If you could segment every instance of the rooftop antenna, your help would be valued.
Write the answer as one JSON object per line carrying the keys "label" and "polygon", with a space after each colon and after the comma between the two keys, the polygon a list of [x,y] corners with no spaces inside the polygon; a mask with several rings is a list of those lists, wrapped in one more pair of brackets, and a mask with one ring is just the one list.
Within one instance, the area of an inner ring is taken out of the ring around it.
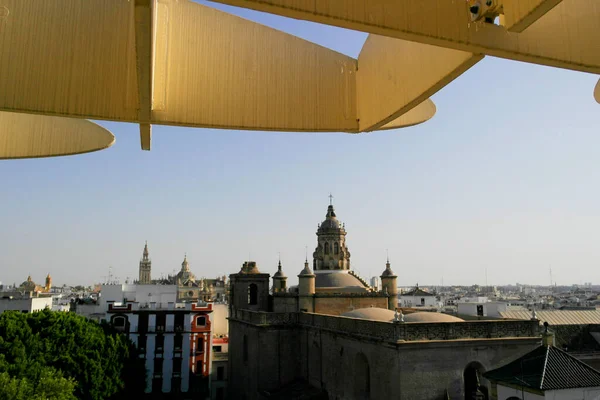
{"label": "rooftop antenna", "polygon": [[485,275],[486,289],[487,291],[488,283],[487,272],[487,268],[485,268]]}

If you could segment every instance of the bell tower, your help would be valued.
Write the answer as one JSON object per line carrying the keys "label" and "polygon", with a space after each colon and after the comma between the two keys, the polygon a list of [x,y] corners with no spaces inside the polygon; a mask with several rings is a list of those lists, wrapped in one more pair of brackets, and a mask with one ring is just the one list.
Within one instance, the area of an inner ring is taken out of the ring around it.
{"label": "bell tower", "polygon": [[151,284],[151,261],[149,258],[149,253],[147,244],[147,240],[144,247],[142,259],[139,264],[139,284]]}
{"label": "bell tower", "polygon": [[346,236],[345,226],[337,219],[332,202],[332,196],[330,195],[330,202],[325,219],[319,226],[316,233],[318,243],[313,255],[313,271],[338,270],[350,271],[350,253],[347,248],[345,240]]}

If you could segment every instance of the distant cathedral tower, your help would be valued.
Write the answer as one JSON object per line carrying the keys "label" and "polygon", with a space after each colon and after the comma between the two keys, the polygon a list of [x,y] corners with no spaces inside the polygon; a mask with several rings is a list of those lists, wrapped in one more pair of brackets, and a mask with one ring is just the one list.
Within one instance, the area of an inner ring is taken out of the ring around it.
{"label": "distant cathedral tower", "polygon": [[149,257],[148,247],[146,242],[143,253],[143,257],[139,264],[139,284],[151,284],[151,261]]}
{"label": "distant cathedral tower", "polygon": [[51,274],[48,274],[45,281],[45,286],[44,288],[46,292],[50,292],[52,285],[52,279],[50,275]]}
{"label": "distant cathedral tower", "polygon": [[314,271],[333,270],[350,270],[350,254],[346,246],[345,240],[346,234],[345,228],[336,217],[335,211],[331,201],[332,197],[330,195],[330,204],[327,210],[326,218],[320,225],[317,231],[318,243],[313,256],[313,267]]}

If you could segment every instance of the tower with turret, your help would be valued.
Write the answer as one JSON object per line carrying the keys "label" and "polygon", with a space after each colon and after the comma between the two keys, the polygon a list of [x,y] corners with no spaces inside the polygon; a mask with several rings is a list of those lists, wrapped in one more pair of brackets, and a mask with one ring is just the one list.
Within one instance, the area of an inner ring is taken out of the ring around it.
{"label": "tower with turret", "polygon": [[386,268],[383,272],[381,276],[382,292],[388,296],[388,310],[396,310],[398,303],[397,275],[392,271],[390,262],[388,257],[386,264]]}
{"label": "tower with turret", "polygon": [[139,267],[139,284],[151,284],[151,261],[149,257],[149,254],[147,242],[146,242],[144,247],[142,259],[140,260]]}
{"label": "tower with turret", "polygon": [[317,247],[313,254],[313,267],[314,271],[322,271],[331,270],[346,271],[350,270],[350,253],[346,245],[346,233],[345,226],[337,219],[330,195],[330,203],[328,207],[325,220],[319,226],[317,232]]}

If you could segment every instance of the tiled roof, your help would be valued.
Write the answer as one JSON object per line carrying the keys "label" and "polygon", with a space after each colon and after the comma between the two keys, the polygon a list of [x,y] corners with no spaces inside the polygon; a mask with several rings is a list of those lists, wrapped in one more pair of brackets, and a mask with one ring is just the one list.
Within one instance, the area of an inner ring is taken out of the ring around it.
{"label": "tiled roof", "polygon": [[[547,321],[551,326],[560,325],[579,325],[600,324],[600,310],[544,310],[536,311],[536,316],[540,321],[540,325]],[[531,319],[531,311],[506,311],[499,314],[504,318],[527,320]]]}
{"label": "tiled roof", "polygon": [[419,288],[416,288],[408,292],[402,293],[401,296],[435,296],[434,294],[427,292]]}
{"label": "tiled roof", "polygon": [[586,364],[565,352],[553,346],[541,346],[505,366],[485,373],[484,377],[492,381],[527,387],[540,390],[560,390],[564,389],[600,386],[600,373]]}

